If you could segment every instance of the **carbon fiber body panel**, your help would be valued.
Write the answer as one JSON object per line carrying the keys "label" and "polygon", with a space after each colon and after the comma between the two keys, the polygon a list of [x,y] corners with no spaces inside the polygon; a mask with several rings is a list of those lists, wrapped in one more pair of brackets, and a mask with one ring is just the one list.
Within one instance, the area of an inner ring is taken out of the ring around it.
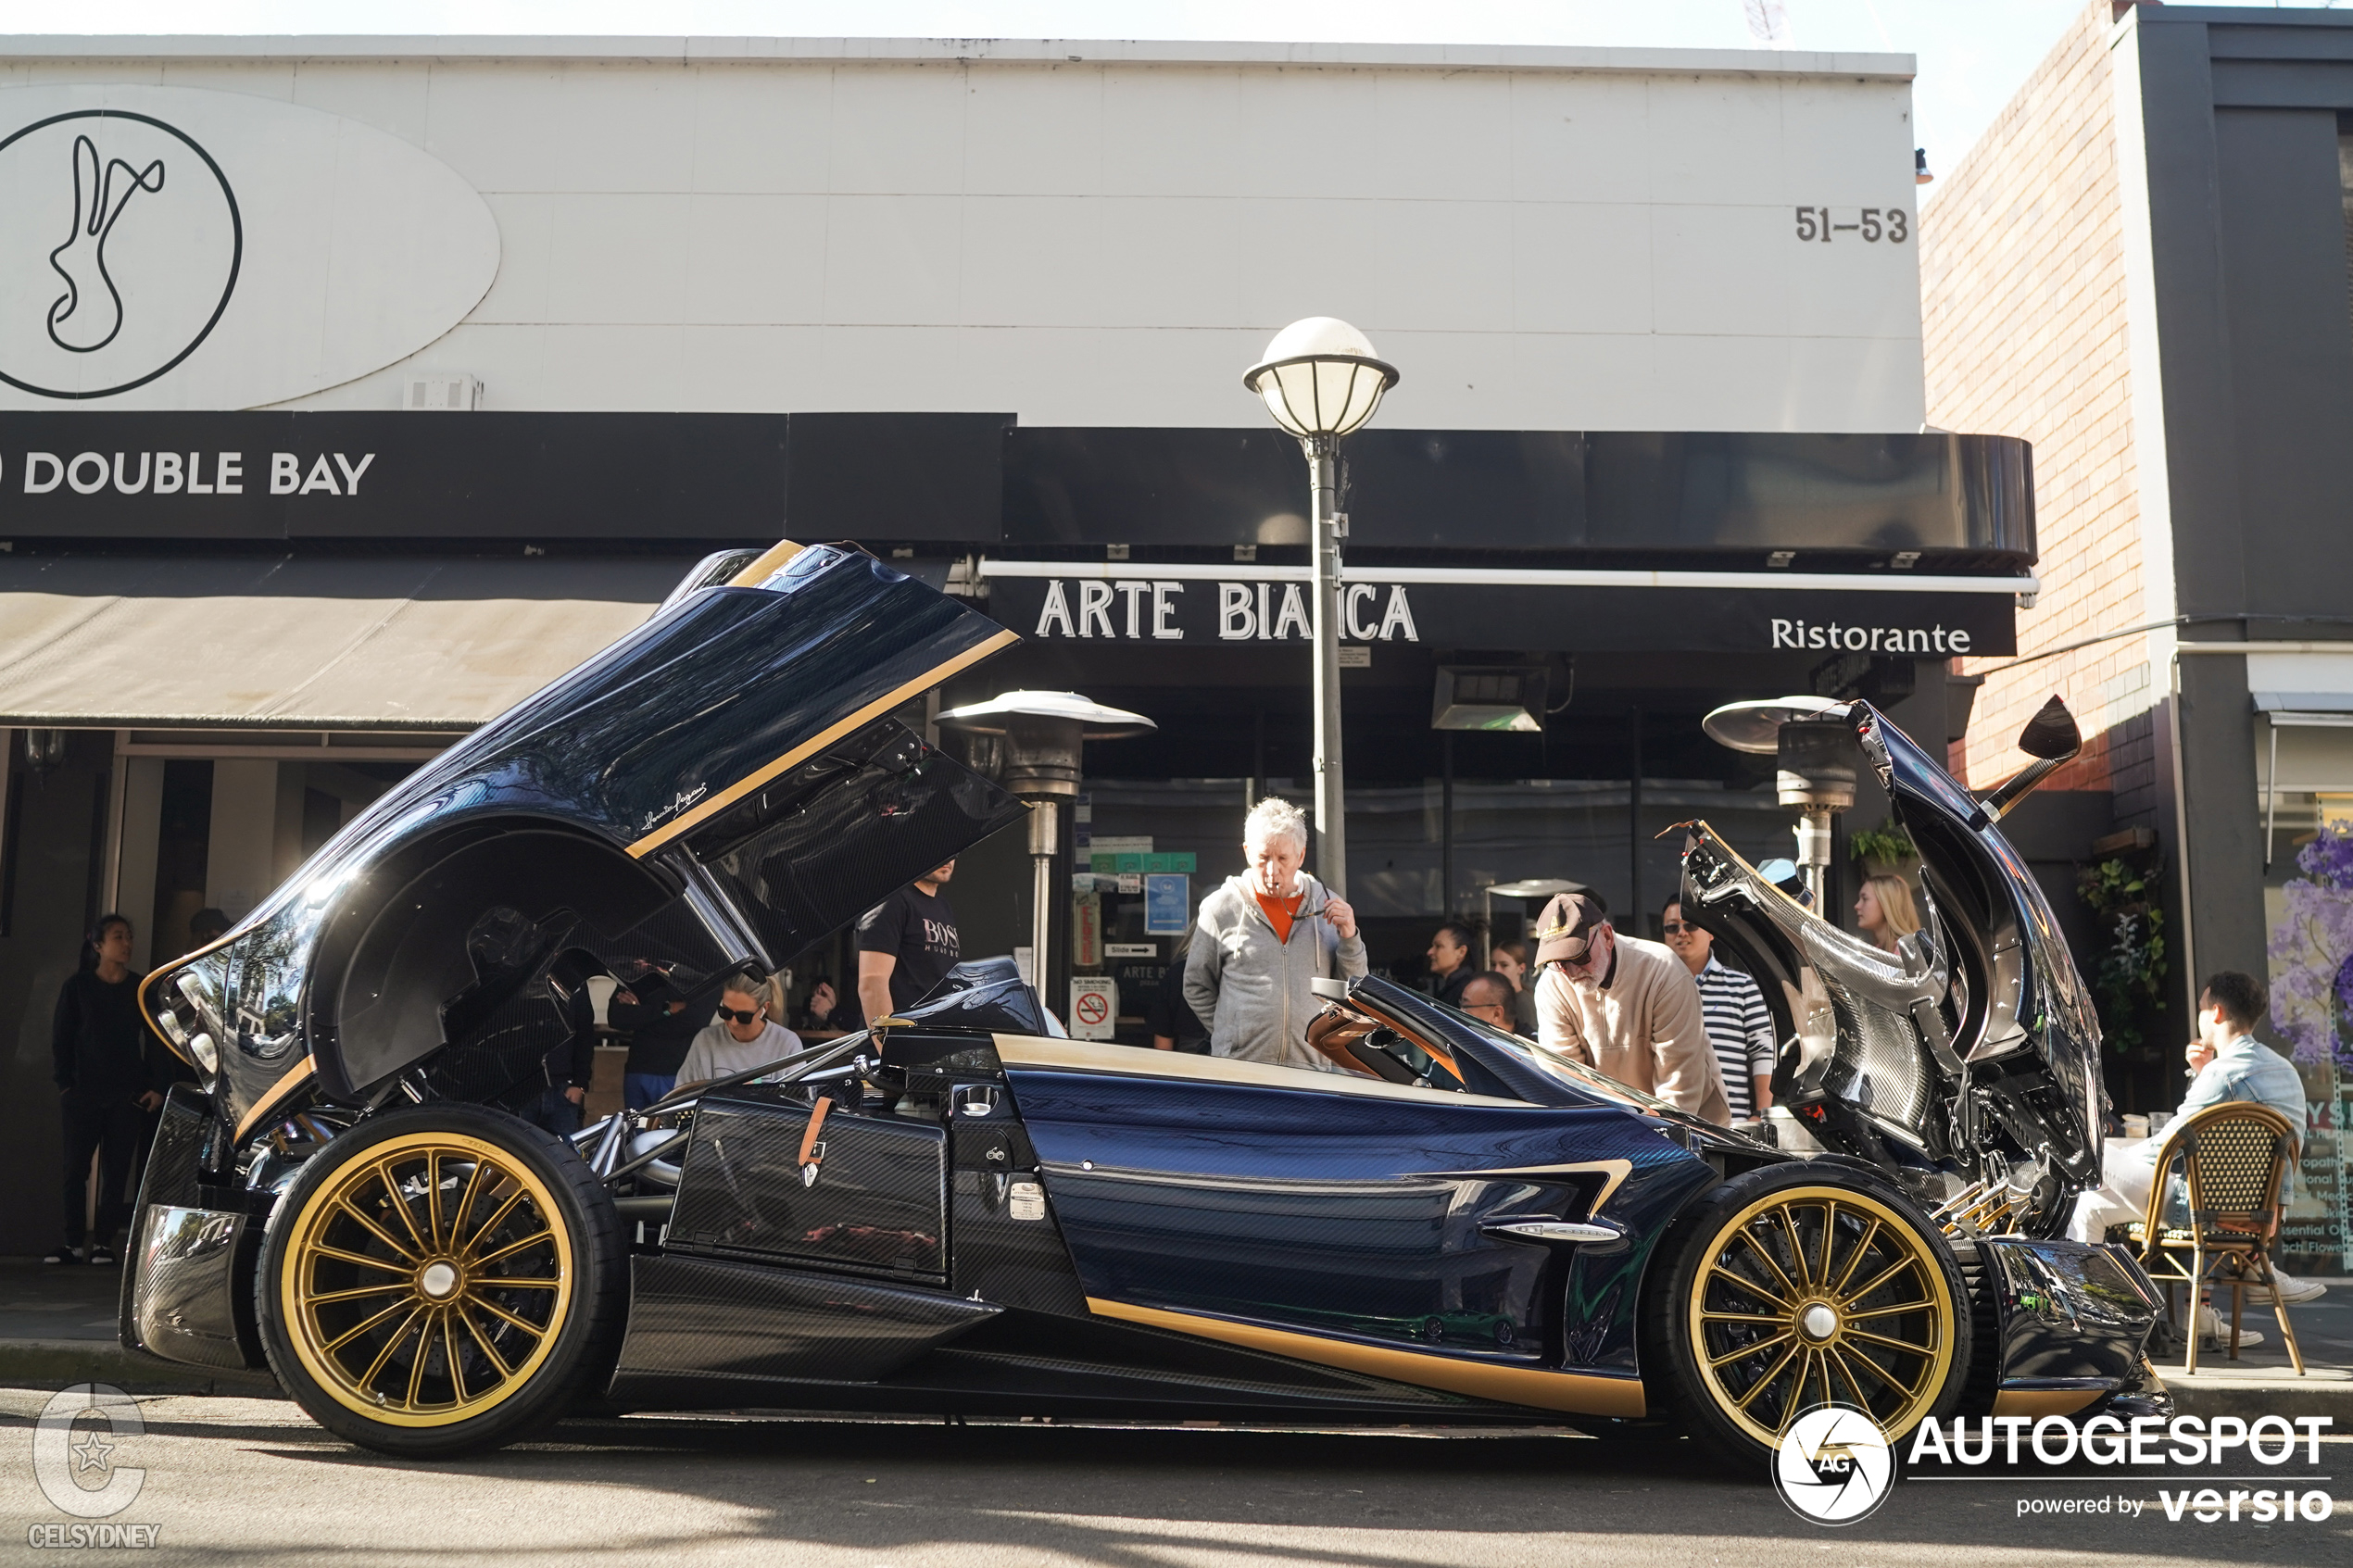
{"label": "carbon fiber body panel", "polygon": [[[190,1085],[174,1085],[165,1098],[132,1213],[132,1244],[124,1256],[118,1305],[120,1342],[132,1348],[149,1348],[138,1332],[137,1322],[145,1248],[142,1244],[150,1206],[201,1207],[205,1201],[201,1188],[206,1153],[217,1123],[204,1095]],[[169,1356],[169,1350],[157,1349],[154,1353]],[[220,1310],[230,1310],[225,1298]]]}
{"label": "carbon fiber body panel", "polygon": [[749,1088],[703,1101],[697,1114],[670,1230],[670,1245],[946,1280],[946,1133],[933,1122],[830,1106],[819,1130],[820,1160],[805,1168],[799,1155],[813,1114],[808,1104],[776,1090]]}
{"label": "carbon fiber body panel", "polygon": [[2133,1386],[2141,1371],[2142,1348],[2162,1308],[2157,1287],[2120,1247],[1996,1236],[1978,1242],[1992,1265],[1990,1282],[2000,1323],[2000,1386],[2007,1389],[2095,1386],[2111,1390]]}
{"label": "carbon fiber body panel", "polygon": [[633,1261],[630,1323],[610,1390],[615,1401],[679,1409],[677,1395],[689,1380],[729,1386],[728,1404],[752,1398],[755,1385],[773,1381],[868,1384],[997,1314],[999,1308],[949,1295],[781,1267],[701,1258],[640,1256]]}
{"label": "carbon fiber body panel", "polygon": [[248,1292],[239,1285],[252,1276],[260,1227],[243,1213],[153,1204],[144,1209],[133,1252],[139,1262],[127,1311],[132,1346],[175,1362],[233,1370],[261,1364]]}

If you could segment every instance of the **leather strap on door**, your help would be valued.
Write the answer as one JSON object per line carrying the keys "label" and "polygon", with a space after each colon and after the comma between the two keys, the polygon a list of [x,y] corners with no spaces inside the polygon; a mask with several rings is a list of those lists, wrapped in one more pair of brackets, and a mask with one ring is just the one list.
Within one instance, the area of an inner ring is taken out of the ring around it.
{"label": "leather strap on door", "polygon": [[824,1157],[824,1148],[820,1140],[824,1123],[834,1102],[830,1097],[820,1097],[815,1102],[805,1130],[797,1163],[803,1167],[821,1164]]}

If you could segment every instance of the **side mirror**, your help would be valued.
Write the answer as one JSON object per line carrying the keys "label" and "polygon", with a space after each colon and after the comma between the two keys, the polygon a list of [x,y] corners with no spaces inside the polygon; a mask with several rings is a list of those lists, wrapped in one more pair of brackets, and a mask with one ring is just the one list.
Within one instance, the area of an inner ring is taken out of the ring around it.
{"label": "side mirror", "polygon": [[2037,759],[2057,761],[2069,760],[2080,751],[2082,743],[2079,728],[2061,698],[2055,694],[2023,728],[2018,743],[2020,749]]}
{"label": "side mirror", "polygon": [[1979,820],[1971,824],[1980,828],[1998,822],[2007,810],[2081,751],[2081,731],[2060,697],[2055,695],[2039,709],[2021,733],[2018,745],[2036,760],[1983,797],[1979,804]]}

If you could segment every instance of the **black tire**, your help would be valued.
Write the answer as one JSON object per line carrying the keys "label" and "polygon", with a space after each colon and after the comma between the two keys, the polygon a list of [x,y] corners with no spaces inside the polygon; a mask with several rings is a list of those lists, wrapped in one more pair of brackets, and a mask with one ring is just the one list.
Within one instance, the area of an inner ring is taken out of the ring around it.
{"label": "black tire", "polygon": [[1969,1297],[1947,1239],[1905,1195],[1883,1178],[1843,1162],[1799,1161],[1754,1169],[1725,1182],[1687,1207],[1664,1239],[1644,1311],[1642,1349],[1654,1411],[1680,1424],[1738,1474],[1766,1480],[1777,1436],[1806,1409],[1825,1402],[1860,1406],[1899,1443],[1927,1416],[1950,1417],[1969,1381],[1974,1336]]}
{"label": "black tire", "polygon": [[585,1391],[599,1390],[615,1360],[627,1310],[627,1245],[611,1197],[568,1144],[516,1117],[480,1106],[443,1103],[396,1110],[362,1122],[304,1163],[268,1223],[256,1288],[258,1325],[271,1365],[283,1387],[322,1426],[351,1442],[401,1458],[447,1458],[513,1442],[567,1413]]}
{"label": "black tire", "polygon": [[1989,1252],[1973,1237],[1948,1238],[1966,1288],[1970,1315],[1972,1348],[1968,1382],[1957,1410],[1965,1417],[1990,1416],[1998,1389],[2003,1361],[1999,1311],[1994,1294],[1997,1267]]}

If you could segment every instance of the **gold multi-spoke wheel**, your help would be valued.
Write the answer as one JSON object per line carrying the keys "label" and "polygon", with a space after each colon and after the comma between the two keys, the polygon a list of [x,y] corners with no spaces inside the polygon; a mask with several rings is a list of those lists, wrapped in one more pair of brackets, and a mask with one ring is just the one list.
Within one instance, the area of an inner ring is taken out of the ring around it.
{"label": "gold multi-spoke wheel", "polygon": [[1956,1305],[1934,1245],[1890,1205],[1852,1187],[1807,1185],[1774,1192],[1742,1208],[1705,1243],[1700,1284],[1689,1298],[1690,1329],[1707,1391],[1726,1415],[1759,1442],[1773,1443],[1799,1414],[1817,1404],[1840,1404],[1864,1411],[1888,1432],[1906,1432],[1924,1415],[1947,1386],[1956,1347]]}
{"label": "gold multi-spoke wheel", "polygon": [[281,1289],[295,1349],[323,1387],[346,1404],[377,1421],[414,1425],[447,1424],[484,1411],[522,1386],[552,1350],[569,1309],[572,1247],[568,1228],[548,1185],[515,1158],[482,1138],[420,1132],[393,1140],[348,1164],[317,1192],[299,1217]]}
{"label": "gold multi-spoke wheel", "polygon": [[1767,1461],[1793,1421],[1818,1405],[1840,1405],[1867,1413],[1891,1439],[1902,1440],[1926,1418],[1949,1416],[1958,1407],[1973,1357],[1968,1287],[1945,1238],[1900,1188],[1877,1173],[1845,1161],[1794,1160],[1742,1172],[1691,1203],[1677,1220],[1661,1263],[1645,1287],[1642,1378],[1655,1414],[1742,1467]]}
{"label": "gold multi-spoke wheel", "polygon": [[560,1412],[619,1328],[624,1256],[610,1199],[585,1168],[552,1136],[500,1113],[468,1105],[398,1111],[337,1136],[298,1173],[271,1225],[262,1284],[264,1340],[283,1382],[317,1420],[352,1439],[401,1453],[455,1452],[505,1440]]}

